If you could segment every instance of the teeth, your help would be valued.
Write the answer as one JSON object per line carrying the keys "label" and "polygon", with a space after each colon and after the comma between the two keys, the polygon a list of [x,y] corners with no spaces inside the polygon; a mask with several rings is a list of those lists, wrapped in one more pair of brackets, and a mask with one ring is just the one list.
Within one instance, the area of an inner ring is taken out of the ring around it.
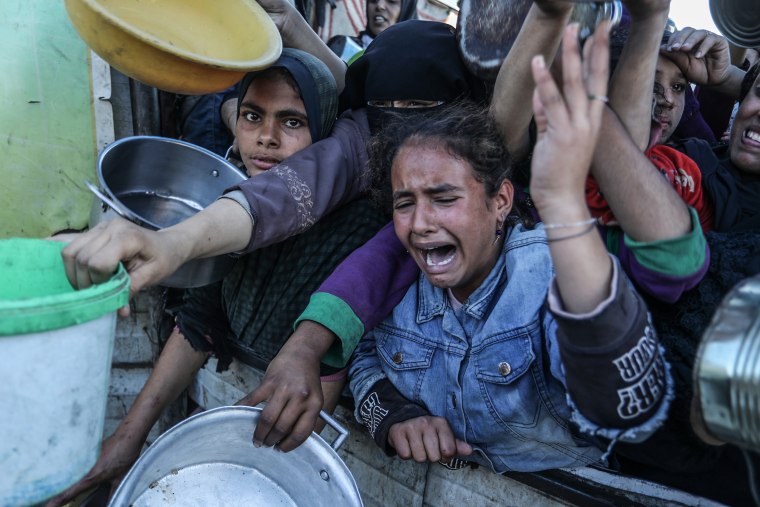
{"label": "teeth", "polygon": [[760,142],[760,134],[756,132],[750,130],[746,130],[745,133],[745,137],[757,142]]}
{"label": "teeth", "polygon": [[456,250],[453,250],[449,256],[437,263],[433,261],[432,257],[432,253],[433,249],[427,250],[426,261],[427,265],[433,267],[444,266],[449,264],[453,261],[455,254]]}

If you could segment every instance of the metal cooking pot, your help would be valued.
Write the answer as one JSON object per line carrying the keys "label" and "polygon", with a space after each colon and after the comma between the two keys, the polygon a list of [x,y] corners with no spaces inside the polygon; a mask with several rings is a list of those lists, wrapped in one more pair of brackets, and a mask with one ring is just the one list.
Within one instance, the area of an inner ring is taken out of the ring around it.
{"label": "metal cooking pot", "polygon": [[717,438],[719,442],[729,442],[760,453],[760,275],[745,280],[732,289],[721,303],[704,335],[697,354],[694,371],[694,382],[698,404],[695,425],[699,434],[708,442],[719,443],[712,440]]}
{"label": "metal cooking pot", "polygon": [[299,448],[285,454],[270,448],[254,448],[251,437],[261,412],[259,408],[236,406],[213,409],[194,416],[178,424],[157,439],[138,460],[121,483],[109,505],[138,507],[169,504],[206,506],[215,505],[341,507],[363,505],[353,476],[335,451],[347,437],[348,432],[322,411],[321,416],[340,434],[332,447],[314,432]]}
{"label": "metal cooking pot", "polygon": [[[152,230],[157,230],[168,227],[188,218],[209,205],[228,188],[245,180],[246,176],[233,165],[217,155],[200,147],[180,140],[149,136],[135,136],[121,139],[107,146],[100,155],[97,166],[97,176],[104,198],[95,198],[91,210],[89,223],[92,227],[117,215],[110,206],[120,210],[121,215],[137,224]],[[200,286],[220,280],[231,270],[236,259],[228,254],[202,259],[189,261],[160,283],[165,286],[183,288]]]}

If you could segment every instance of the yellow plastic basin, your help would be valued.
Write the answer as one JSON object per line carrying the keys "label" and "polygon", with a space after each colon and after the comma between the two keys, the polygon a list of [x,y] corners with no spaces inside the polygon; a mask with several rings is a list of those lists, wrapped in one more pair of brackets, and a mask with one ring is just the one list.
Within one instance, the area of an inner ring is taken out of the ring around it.
{"label": "yellow plastic basin", "polygon": [[267,67],[279,57],[282,49],[282,42],[276,26],[263,9],[254,0],[65,0],[67,11],[74,27],[89,46],[112,66],[132,78],[162,90],[183,94],[204,94],[222,90],[238,82],[246,72]]}

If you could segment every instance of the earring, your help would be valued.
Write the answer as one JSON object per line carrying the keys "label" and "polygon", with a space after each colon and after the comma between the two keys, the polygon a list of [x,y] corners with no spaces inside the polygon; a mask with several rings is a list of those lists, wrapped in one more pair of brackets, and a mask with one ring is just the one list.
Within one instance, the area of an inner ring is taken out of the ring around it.
{"label": "earring", "polygon": [[495,232],[495,236],[494,240],[492,244],[497,245],[503,233],[504,216],[497,223],[497,227]]}

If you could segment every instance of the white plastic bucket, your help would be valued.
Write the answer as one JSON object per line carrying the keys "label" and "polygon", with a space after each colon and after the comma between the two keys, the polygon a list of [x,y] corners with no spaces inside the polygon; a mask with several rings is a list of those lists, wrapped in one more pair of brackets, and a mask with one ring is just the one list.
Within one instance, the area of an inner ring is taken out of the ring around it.
{"label": "white plastic bucket", "polygon": [[122,267],[109,282],[76,292],[67,282],[60,253],[63,244],[39,240],[10,239],[0,241],[0,430],[0,506],[30,505],[46,500],[77,481],[92,467],[98,457],[104,422],[117,309],[127,303],[129,279]]}

